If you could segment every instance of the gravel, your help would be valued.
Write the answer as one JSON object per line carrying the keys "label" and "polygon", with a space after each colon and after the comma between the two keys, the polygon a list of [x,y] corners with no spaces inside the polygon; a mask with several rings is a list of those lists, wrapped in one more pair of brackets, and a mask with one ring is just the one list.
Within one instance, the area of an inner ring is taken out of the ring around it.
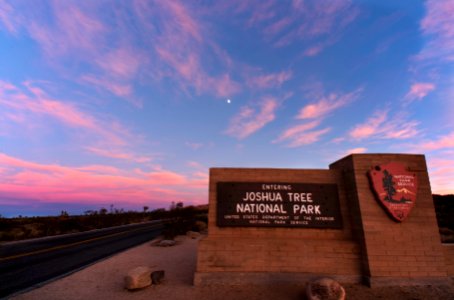
{"label": "gravel", "polygon": [[[246,299],[304,299],[304,282],[299,285],[236,286],[224,286],[196,287],[192,286],[193,278],[196,267],[197,245],[199,239],[193,239],[181,236],[176,238],[177,244],[172,247],[158,247],[154,245],[156,241],[143,244],[120,253],[90,266],[80,271],[54,281],[34,290],[18,295],[12,299],[21,300],[84,299],[106,300],[125,299],[142,299],[165,300],[182,299],[186,300],[205,299],[209,300],[220,299],[224,300],[229,299],[241,300]],[[425,286],[419,287],[393,287],[372,289],[362,285],[345,284],[347,299],[407,299],[454,300],[454,282],[450,286],[438,287]],[[148,266],[155,270],[165,270],[165,280],[159,285],[155,285],[138,291],[130,292],[124,289],[123,276],[130,270],[139,266]]]}

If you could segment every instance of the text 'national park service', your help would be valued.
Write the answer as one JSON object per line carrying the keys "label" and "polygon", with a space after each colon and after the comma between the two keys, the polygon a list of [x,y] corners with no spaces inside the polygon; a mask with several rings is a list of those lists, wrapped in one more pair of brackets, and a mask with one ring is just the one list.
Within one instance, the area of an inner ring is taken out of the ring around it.
{"label": "text 'national park service'", "polygon": [[304,227],[327,228],[341,228],[342,224],[336,184],[274,183],[240,182],[217,182],[217,226],[245,226],[268,227]]}

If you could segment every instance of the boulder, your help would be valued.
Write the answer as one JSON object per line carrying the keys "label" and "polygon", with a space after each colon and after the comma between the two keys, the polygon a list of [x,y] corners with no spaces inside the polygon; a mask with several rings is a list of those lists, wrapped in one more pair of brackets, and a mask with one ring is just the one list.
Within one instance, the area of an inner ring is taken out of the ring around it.
{"label": "boulder", "polygon": [[330,278],[321,278],[308,283],[306,287],[306,295],[308,300],[344,300],[346,295],[343,287],[336,281]]}
{"label": "boulder", "polygon": [[196,238],[200,237],[200,233],[198,232],[193,231],[189,231],[185,234],[192,239],[196,239]]}
{"label": "boulder", "polygon": [[164,278],[165,274],[165,271],[163,270],[159,270],[151,273],[151,278],[153,286],[154,285],[160,284]]}
{"label": "boulder", "polygon": [[133,269],[128,272],[124,279],[125,284],[125,288],[129,290],[134,290],[143,288],[151,285],[152,283],[151,276],[150,278],[151,273],[151,269],[149,267],[141,266]]}
{"label": "boulder", "polygon": [[157,245],[161,247],[167,247],[174,246],[176,243],[176,241],[172,240],[163,240],[161,241],[157,244]]}

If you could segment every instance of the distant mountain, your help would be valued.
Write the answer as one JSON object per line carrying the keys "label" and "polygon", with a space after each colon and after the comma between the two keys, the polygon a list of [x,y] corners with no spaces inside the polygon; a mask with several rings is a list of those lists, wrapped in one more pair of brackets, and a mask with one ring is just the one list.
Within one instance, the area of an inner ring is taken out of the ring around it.
{"label": "distant mountain", "polygon": [[416,194],[411,191],[405,188],[401,188],[403,189],[398,189],[396,190],[398,193],[409,194],[414,195]]}

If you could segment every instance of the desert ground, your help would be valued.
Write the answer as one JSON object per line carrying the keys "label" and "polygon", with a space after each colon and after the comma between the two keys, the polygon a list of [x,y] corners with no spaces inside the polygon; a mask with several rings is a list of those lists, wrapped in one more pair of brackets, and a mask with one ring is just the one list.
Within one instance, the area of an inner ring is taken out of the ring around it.
{"label": "desert ground", "polygon": [[[157,247],[153,241],[148,242],[115,255],[62,278],[53,281],[30,291],[14,296],[13,299],[17,300],[68,299],[91,299],[100,300],[129,299],[134,300],[145,299],[164,300],[183,299],[187,300],[196,299],[205,299],[209,300],[220,299],[233,299],[237,300],[248,299],[304,299],[304,283],[296,285],[254,286],[232,286],[228,285],[201,287],[192,285],[193,277],[196,267],[197,247],[198,239],[193,239],[183,236],[176,237],[177,245],[170,247]],[[366,286],[350,284],[344,285],[347,299],[407,299],[454,300],[454,282],[449,286],[392,287],[372,289]],[[124,289],[124,277],[127,272],[138,266],[148,266],[155,270],[165,270],[165,279],[163,283],[132,292]]]}

